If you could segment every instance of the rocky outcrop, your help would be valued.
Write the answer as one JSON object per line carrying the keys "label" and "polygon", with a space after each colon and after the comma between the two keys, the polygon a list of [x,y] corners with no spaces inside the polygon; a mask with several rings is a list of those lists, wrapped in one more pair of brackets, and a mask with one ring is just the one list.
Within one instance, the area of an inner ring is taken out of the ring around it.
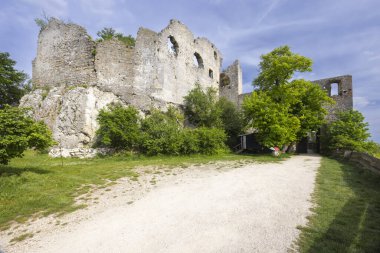
{"label": "rocky outcrop", "polygon": [[41,120],[45,121],[52,131],[54,139],[60,144],[58,146],[68,149],[79,148],[90,148],[94,142],[95,133],[98,128],[98,123],[96,119],[100,110],[110,103],[124,103],[116,96],[110,92],[104,92],[95,87],[77,87],[69,89],[59,88],[54,88],[49,91],[38,89],[25,96],[21,99],[20,106],[25,107],[31,107],[34,112],[34,116],[37,120]]}

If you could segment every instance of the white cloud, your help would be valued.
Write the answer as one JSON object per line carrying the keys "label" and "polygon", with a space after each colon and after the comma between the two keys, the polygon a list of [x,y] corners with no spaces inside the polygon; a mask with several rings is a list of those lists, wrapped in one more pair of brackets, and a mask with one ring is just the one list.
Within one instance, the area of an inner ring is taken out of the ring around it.
{"label": "white cloud", "polygon": [[370,100],[369,102],[368,98],[364,97],[354,97],[356,96],[353,97],[354,107],[359,110],[360,110],[368,106],[369,104],[370,106]]}
{"label": "white cloud", "polygon": [[270,3],[269,7],[264,11],[262,11],[262,15],[260,16],[259,17],[257,21],[256,20],[256,24],[261,24],[264,19],[271,13],[273,9],[275,9],[278,4],[281,1],[279,0],[273,0],[272,3]]}

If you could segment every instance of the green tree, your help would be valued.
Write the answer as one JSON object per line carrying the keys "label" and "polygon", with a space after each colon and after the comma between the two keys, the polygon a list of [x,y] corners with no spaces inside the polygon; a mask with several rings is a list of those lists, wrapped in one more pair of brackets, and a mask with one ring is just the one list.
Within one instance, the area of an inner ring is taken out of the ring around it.
{"label": "green tree", "polygon": [[368,127],[368,123],[364,122],[364,117],[359,111],[353,110],[348,111],[337,113],[337,120],[330,123],[327,127],[327,132],[325,141],[327,144],[330,150],[348,150],[355,151],[372,153],[372,151],[377,151],[378,146],[374,143],[368,140],[370,136]]}
{"label": "green tree", "polygon": [[302,79],[291,80],[295,72],[311,71],[312,60],[291,52],[289,46],[282,46],[265,55],[261,56],[260,73],[253,83],[257,90],[253,92],[252,96],[246,97],[243,103],[243,109],[247,122],[250,122],[249,126],[253,128],[257,132],[261,144],[268,146],[278,145],[279,146],[286,145],[299,140],[309,132],[317,129],[324,123],[327,112],[324,106],[334,101],[316,84]]}
{"label": "green tree", "polygon": [[142,143],[142,151],[150,155],[164,154],[177,155],[181,154],[181,148],[183,144],[183,136],[181,133],[183,128],[182,124],[183,118],[177,110],[172,107],[170,107],[167,112],[163,112],[156,109],[151,110],[150,114],[146,116],[142,123],[141,129],[143,138]]}
{"label": "green tree", "polygon": [[232,146],[236,145],[237,140],[237,136],[243,132],[244,127],[245,123],[244,120],[243,115],[236,105],[224,97],[222,97],[216,102],[216,107],[219,108],[220,112],[220,119],[222,123],[223,128],[226,133],[228,137],[228,145],[232,147]]}
{"label": "green tree", "polygon": [[2,109],[0,109],[0,164],[8,164],[9,160],[15,157],[21,157],[24,151],[29,148],[35,148],[38,150],[43,150],[54,144],[51,132],[43,122],[37,122],[27,115],[29,109],[6,106]]}
{"label": "green tree", "polygon": [[297,132],[300,127],[300,122],[298,118],[288,113],[290,107],[274,102],[273,99],[264,91],[254,91],[251,96],[247,97],[243,103],[243,110],[246,118],[249,119],[249,126],[256,131],[259,142],[266,147],[281,146],[293,142],[297,140]]}
{"label": "green tree", "polygon": [[23,86],[25,85],[25,80],[27,79],[27,75],[24,73],[15,69],[14,66],[17,63],[11,59],[9,53],[4,52],[0,52],[0,108],[4,107],[5,104],[13,105],[17,105],[20,99],[25,93]]}
{"label": "green tree", "polygon": [[289,114],[296,117],[300,122],[300,128],[296,131],[297,136],[297,140],[299,140],[307,135],[310,131],[317,131],[325,122],[325,117],[328,112],[325,107],[335,102],[321,89],[319,85],[302,79],[291,81],[288,85],[284,85],[282,92],[286,94],[286,95],[282,97],[286,97],[288,101],[282,101],[281,104],[288,104],[289,108]]}
{"label": "green tree", "polygon": [[207,88],[206,92],[203,91],[200,84],[196,84],[195,88],[190,91],[184,98],[184,112],[187,119],[191,124],[197,127],[216,127],[220,128],[222,125],[221,116],[222,112],[216,104],[218,100],[217,95],[217,91],[211,87]]}
{"label": "green tree", "polygon": [[121,33],[117,33],[113,28],[106,28],[106,27],[101,30],[102,31],[97,32],[97,34],[100,38],[100,40],[108,40],[114,38],[116,38],[124,43],[128,46],[135,46],[135,37],[134,39],[131,35],[125,36]]}
{"label": "green tree", "polygon": [[218,128],[224,130],[228,138],[228,143],[231,147],[236,144],[237,135],[242,132],[244,125],[243,115],[236,105],[224,97],[218,98],[216,90],[210,87],[203,91],[199,84],[196,84],[195,88],[190,91],[188,95],[184,97],[184,110],[185,116],[190,123],[195,126],[198,127]]}
{"label": "green tree", "polygon": [[192,130],[194,134],[197,141],[198,147],[198,152],[202,154],[212,155],[213,154],[224,153],[228,150],[225,144],[227,137],[224,131],[224,130],[216,128],[198,127],[200,128],[197,128]]}
{"label": "green tree", "polygon": [[311,71],[312,60],[306,57],[296,54],[291,51],[289,46],[285,45],[277,48],[267,54],[261,56],[260,68],[260,72],[257,78],[253,81],[253,85],[258,88],[264,90],[270,89],[281,84],[287,83],[293,76],[295,72],[302,72]]}
{"label": "green tree", "polygon": [[140,119],[138,111],[134,108],[130,106],[129,107],[125,107],[119,104],[111,104],[105,108],[100,111],[97,119],[99,123],[99,128],[97,131],[97,145],[102,146],[113,148],[120,150],[130,150],[132,151],[138,149],[140,142]]}

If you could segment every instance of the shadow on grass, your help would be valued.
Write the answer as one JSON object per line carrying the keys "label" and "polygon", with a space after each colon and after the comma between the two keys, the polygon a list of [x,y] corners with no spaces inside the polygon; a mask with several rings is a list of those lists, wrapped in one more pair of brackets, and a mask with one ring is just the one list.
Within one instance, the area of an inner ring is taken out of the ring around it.
{"label": "shadow on grass", "polygon": [[343,172],[344,183],[355,193],[348,200],[329,226],[326,232],[314,242],[308,252],[380,252],[380,176],[366,170],[359,168],[352,164],[342,163],[340,168]]}
{"label": "shadow on grass", "polygon": [[24,167],[22,168],[18,167],[14,167],[10,166],[0,165],[0,177],[4,177],[15,176],[13,175],[19,176],[26,172],[30,172],[38,174],[44,174],[51,173],[51,171],[46,170],[38,168],[32,167]]}

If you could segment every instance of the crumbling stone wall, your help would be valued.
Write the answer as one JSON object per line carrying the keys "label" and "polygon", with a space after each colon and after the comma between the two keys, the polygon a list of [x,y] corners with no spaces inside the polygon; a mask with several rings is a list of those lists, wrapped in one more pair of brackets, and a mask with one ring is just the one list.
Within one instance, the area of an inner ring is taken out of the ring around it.
{"label": "crumbling stone wall", "polygon": [[[327,121],[332,121],[336,119],[336,112],[343,111],[353,109],[353,102],[352,79],[352,75],[343,75],[345,76],[340,76],[323,79],[313,81],[314,83],[319,84],[321,88],[327,92],[327,93],[336,103],[332,105],[327,108],[329,112],[327,116]],[[334,95],[331,94],[333,84],[337,85],[338,94]]]}
{"label": "crumbling stone wall", "polygon": [[52,19],[48,24],[47,27],[40,32],[38,40],[37,55],[33,63],[33,76],[32,80],[34,85],[38,87],[54,87],[76,85],[80,84],[93,85],[96,81],[96,77],[94,67],[94,58],[92,54],[95,44],[87,33],[85,29],[75,24],[66,24],[56,19]]}
{"label": "crumbling stone wall", "polygon": [[[135,76],[134,85],[138,88],[146,91],[154,99],[163,101],[174,104],[182,104],[184,96],[193,88],[195,83],[199,83],[203,87],[213,87],[217,89],[219,86],[219,76],[222,58],[221,54],[211,42],[204,38],[195,38],[189,29],[179,21],[171,20],[169,25],[158,34],[152,31],[145,29],[140,29],[137,36],[136,45],[136,55]],[[195,54],[199,57],[197,62]]]}
{"label": "crumbling stone wall", "polygon": [[121,93],[121,90],[130,90],[132,87],[134,75],[133,69],[134,67],[134,47],[129,47],[124,43],[119,40],[114,38],[114,39],[99,42],[96,46],[96,50],[94,51],[96,75],[97,79],[97,86],[103,90],[112,92],[117,93]]}
{"label": "crumbling stone wall", "polygon": [[[242,72],[240,64],[238,60],[236,60],[233,64],[228,67],[225,71],[223,71],[220,82],[220,96],[225,97],[229,100],[233,102],[235,104],[240,106],[242,102],[240,98],[242,93]],[[223,77],[225,74],[228,78]]]}

